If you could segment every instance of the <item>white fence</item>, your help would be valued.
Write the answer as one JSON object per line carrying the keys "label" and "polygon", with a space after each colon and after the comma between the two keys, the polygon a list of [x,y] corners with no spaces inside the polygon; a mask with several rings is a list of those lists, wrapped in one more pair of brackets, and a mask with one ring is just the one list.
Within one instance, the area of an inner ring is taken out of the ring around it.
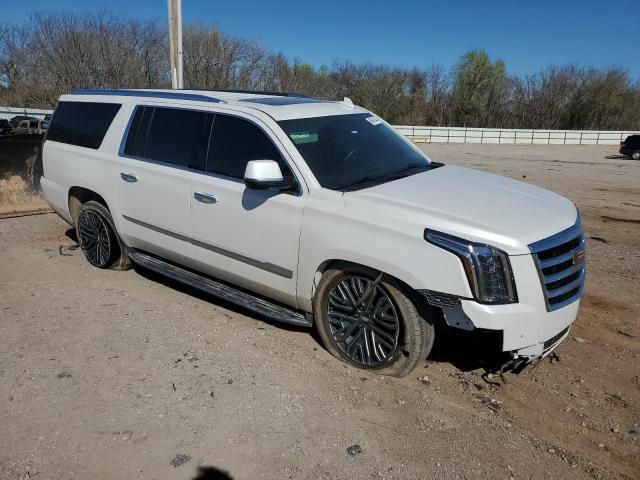
{"label": "white fence", "polygon": [[38,118],[44,118],[45,115],[53,113],[53,110],[37,109],[24,108],[10,107],[0,107],[0,119],[10,119],[16,116],[28,116]]}
{"label": "white fence", "polygon": [[[594,131],[560,130],[503,129],[487,128],[467,128],[445,127],[415,126],[393,126],[401,133],[417,143],[465,143],[488,144],[542,144],[573,145],[617,145],[629,135],[640,134],[640,131]],[[8,107],[0,107],[0,118],[9,119],[17,115],[23,115],[41,118],[53,112],[52,110]]]}
{"label": "white fence", "polygon": [[488,144],[546,144],[569,145],[617,145],[629,135],[640,134],[638,131],[596,131],[509,129],[439,127],[420,126],[394,126],[399,132],[418,143],[465,143]]}

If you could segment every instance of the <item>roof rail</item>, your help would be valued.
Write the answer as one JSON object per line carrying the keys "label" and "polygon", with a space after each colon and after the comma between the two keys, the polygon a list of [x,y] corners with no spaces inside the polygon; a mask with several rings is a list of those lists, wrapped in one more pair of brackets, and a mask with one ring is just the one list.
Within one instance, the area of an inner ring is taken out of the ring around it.
{"label": "roof rail", "polygon": [[234,89],[205,89],[196,88],[192,89],[184,89],[187,90],[196,90],[216,92],[227,93],[237,93],[254,94],[258,94],[274,96],[290,97],[303,98],[316,98],[310,96],[293,92],[282,92],[266,91],[256,90]]}
{"label": "roof rail", "polygon": [[107,89],[103,90],[99,89],[75,89],[70,93],[73,95],[94,95],[117,96],[130,96],[169,99],[188,100],[217,103],[225,103],[224,101],[210,96],[176,91],[131,90],[119,89]]}

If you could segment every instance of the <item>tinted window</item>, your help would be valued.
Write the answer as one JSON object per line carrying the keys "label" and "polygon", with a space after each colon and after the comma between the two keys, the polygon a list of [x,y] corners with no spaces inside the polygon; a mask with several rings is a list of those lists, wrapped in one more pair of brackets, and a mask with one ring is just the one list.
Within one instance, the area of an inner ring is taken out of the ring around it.
{"label": "tinted window", "polygon": [[130,126],[124,153],[131,156],[144,157],[144,151],[150,120],[154,110],[152,107],[137,107],[132,121]]}
{"label": "tinted window", "polygon": [[275,160],[279,163],[284,176],[291,176],[290,172],[279,152],[263,131],[254,124],[236,117],[216,114],[214,122],[213,135],[210,144],[207,162],[207,171],[236,178],[243,178],[247,163],[251,160]]}
{"label": "tinted window", "polygon": [[95,149],[99,148],[108,129],[121,106],[121,104],[80,102],[58,102],[46,139],[54,141]]}
{"label": "tinted window", "polygon": [[288,120],[279,122],[323,187],[336,190],[348,190],[357,189],[417,173],[434,167],[424,156],[404,141],[400,135],[374,116],[367,113]]}
{"label": "tinted window", "polygon": [[[152,114],[144,149],[144,157],[149,159],[197,169],[204,169],[210,127],[206,129],[207,118],[212,116],[204,112],[167,108],[155,108]],[[138,140],[136,140],[136,150],[138,147]]]}

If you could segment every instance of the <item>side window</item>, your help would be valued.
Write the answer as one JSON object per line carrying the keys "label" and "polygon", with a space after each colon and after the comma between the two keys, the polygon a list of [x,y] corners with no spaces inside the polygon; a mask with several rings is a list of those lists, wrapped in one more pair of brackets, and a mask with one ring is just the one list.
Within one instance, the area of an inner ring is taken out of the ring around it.
{"label": "side window", "polygon": [[151,118],[144,150],[144,157],[153,160],[160,161],[180,166],[203,170],[205,165],[206,151],[210,128],[206,129],[207,118],[212,116],[206,112],[169,108],[162,108],[156,107]]}
{"label": "side window", "polygon": [[251,122],[232,116],[216,114],[213,127],[213,135],[210,142],[206,171],[239,179],[243,179],[247,163],[251,160],[277,160],[285,177],[292,177],[291,172],[277,149],[263,131]]}
{"label": "side window", "polygon": [[125,145],[124,152],[127,155],[155,160],[204,171],[213,114],[198,111],[144,106],[140,106],[136,108],[132,119]]}
{"label": "side window", "polygon": [[150,120],[155,108],[151,107],[140,106],[136,108],[130,127],[124,151],[125,155],[140,157],[144,157],[144,152]]}
{"label": "side window", "polygon": [[48,140],[95,149],[99,148],[107,131],[120,108],[120,104],[84,102],[59,102],[54,113],[47,136]]}

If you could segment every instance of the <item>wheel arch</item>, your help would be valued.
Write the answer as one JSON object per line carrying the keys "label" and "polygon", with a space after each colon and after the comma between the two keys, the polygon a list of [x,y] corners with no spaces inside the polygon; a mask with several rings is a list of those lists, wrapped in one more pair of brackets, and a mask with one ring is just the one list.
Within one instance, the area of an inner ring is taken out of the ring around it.
{"label": "wheel arch", "polygon": [[69,188],[68,197],[68,205],[71,218],[74,225],[75,225],[78,217],[81,205],[92,200],[101,204],[110,211],[110,209],[104,197],[95,191],[91,189],[79,186],[73,186]]}
{"label": "wheel arch", "polygon": [[428,303],[426,297],[421,294],[404,279],[385,271],[386,269],[368,265],[355,261],[337,258],[332,258],[322,262],[315,270],[310,302],[312,304],[319,284],[324,273],[330,269],[337,268],[341,266],[355,266],[381,273],[385,276],[393,280],[397,285],[412,301],[423,317],[428,316],[431,318],[440,320],[442,316],[442,312],[440,308],[434,307]]}

